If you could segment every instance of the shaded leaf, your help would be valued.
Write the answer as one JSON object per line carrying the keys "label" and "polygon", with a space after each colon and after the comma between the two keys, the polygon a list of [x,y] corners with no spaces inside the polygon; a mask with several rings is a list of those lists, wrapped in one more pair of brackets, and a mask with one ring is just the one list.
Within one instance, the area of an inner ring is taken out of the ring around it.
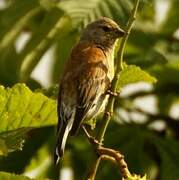
{"label": "shaded leaf", "polygon": [[[30,162],[31,158],[35,156],[35,155],[42,146],[47,143],[51,143],[49,146],[52,149],[50,154],[53,155],[54,148],[54,128],[55,127],[51,126],[50,127],[36,128],[29,131],[24,135],[22,134],[19,135],[20,138],[24,137],[25,139],[25,141],[22,152],[18,150],[8,154],[8,156],[0,156],[0,170],[2,171],[9,172],[13,173],[20,174],[24,173],[25,167],[27,167]],[[49,138],[51,135],[53,138],[53,146]],[[19,133],[21,130],[20,128]],[[14,130],[17,131],[19,130]],[[17,164],[18,161],[18,166]]]}
{"label": "shaded leaf", "polygon": [[[144,128],[137,125],[120,125],[116,122],[112,121],[107,134],[106,135],[105,140],[107,148],[108,147],[112,147],[112,148],[120,151],[125,157],[125,161],[127,162],[129,169],[131,173],[143,174],[147,173],[148,175],[152,162],[145,149],[145,134],[147,130],[147,129]],[[106,177],[110,178],[114,173],[113,166],[111,169],[111,163],[109,167],[108,165],[105,170],[101,169],[102,170],[98,173],[103,177],[103,179]]]}
{"label": "shaded leaf", "polygon": [[22,128],[17,130],[11,131],[9,131],[4,133],[0,133],[0,155],[6,155],[4,156],[8,155],[8,153],[18,150],[22,150],[25,140],[24,141],[25,136],[25,132],[26,133],[31,129],[29,128]]}
{"label": "shaded leaf", "polygon": [[[175,84],[178,84],[179,83],[178,78],[179,80],[179,62],[177,61],[172,61],[174,62],[170,62],[162,66],[157,65],[155,66],[151,69],[151,73],[155,75],[158,80],[158,83],[161,84],[168,84],[166,83],[173,84],[171,83]],[[175,78],[172,78],[173,77]]]}
{"label": "shaded leaf", "polygon": [[[49,48],[57,39],[59,40],[65,34],[70,31],[71,25],[71,21],[69,17],[65,15],[61,17],[60,17],[56,20],[55,24],[53,24],[51,28],[50,28],[42,35],[40,35],[41,33],[41,31],[40,31],[36,34],[36,38],[39,34],[40,36],[41,38],[39,39],[38,37],[38,40],[33,37],[32,41],[32,45],[30,41],[22,53],[21,60],[21,80],[24,81],[28,80],[29,77],[31,73],[43,55]],[[40,27],[43,28],[43,27],[44,26]],[[35,44],[36,46],[33,45]]]}
{"label": "shaded leaf", "polygon": [[64,10],[73,20],[74,26],[75,27],[79,28],[81,26],[85,26],[90,22],[100,17],[105,16],[109,17],[113,19],[116,18],[115,20],[117,21],[120,20],[120,23],[125,23],[132,7],[132,4],[130,0],[122,1],[124,0],[94,0],[86,1],[80,0],[76,1],[70,0],[66,0],[68,1],[61,1],[58,5],[59,8]]}
{"label": "shaded leaf", "polygon": [[0,32],[0,39],[5,37],[7,32],[13,31],[13,27],[15,27],[18,23],[19,25],[19,20],[21,19],[33,9],[37,7],[38,5],[38,1],[34,0],[28,1],[23,1],[17,0],[15,1],[14,1],[6,8],[1,12],[0,21],[0,27],[1,25]]}
{"label": "shaded leaf", "polygon": [[161,180],[170,180],[168,179],[174,180],[178,180],[179,174],[178,168],[179,166],[179,153],[178,151],[179,147],[179,143],[176,141],[172,139],[163,139],[153,135],[151,135],[150,138],[151,143],[152,143],[156,146],[158,153],[161,159],[160,176]]}
{"label": "shaded leaf", "polygon": [[17,63],[18,59],[18,55],[16,51],[14,46],[12,45],[10,46],[3,50],[5,51],[0,51],[0,79],[1,83],[11,86],[12,85],[16,82],[17,82],[18,78],[18,67]]}
{"label": "shaded leaf", "polygon": [[167,35],[171,35],[177,30],[179,26],[178,20],[179,19],[175,18],[179,16],[179,10],[178,12],[179,5],[178,0],[173,0],[169,1],[170,3],[169,10],[166,17],[165,22],[163,24],[162,28],[163,32],[167,34]]}
{"label": "shaded leaf", "polygon": [[[45,179],[45,178],[47,175],[47,173],[49,169],[53,162],[52,161],[52,157],[49,151],[47,144],[46,144],[44,145],[43,145],[31,159],[29,164],[26,167],[24,173],[24,175],[29,176],[27,175],[31,175],[30,177]],[[36,173],[33,173],[34,171]],[[40,168],[40,172],[39,170]],[[32,175],[33,174],[33,177]]]}
{"label": "shaded leaf", "polygon": [[20,19],[18,21],[14,26],[15,27],[13,27],[5,34],[0,42],[0,51],[2,51],[12,43],[13,43],[13,42],[17,37],[22,30],[27,24],[29,20],[30,19],[38,13],[39,13],[41,9],[38,7],[39,8],[35,8],[28,12]]}
{"label": "shaded leaf", "polygon": [[52,86],[47,89],[41,89],[43,88],[39,89],[36,89],[35,92],[40,92],[44,94],[44,95],[53,99],[57,99],[59,90],[59,86],[60,85],[56,84]]}
{"label": "shaded leaf", "polygon": [[0,179],[4,180],[2,179],[6,180],[4,179],[9,180],[32,180],[32,179],[25,176],[12,174],[10,173],[4,172],[0,172]]}
{"label": "shaded leaf", "polygon": [[52,81],[55,83],[59,83],[60,75],[62,74],[64,67],[65,63],[67,60],[71,50],[73,46],[76,42],[78,38],[78,32],[75,30],[73,30],[65,36],[61,38],[59,42],[57,44],[55,51],[55,59],[52,72]]}

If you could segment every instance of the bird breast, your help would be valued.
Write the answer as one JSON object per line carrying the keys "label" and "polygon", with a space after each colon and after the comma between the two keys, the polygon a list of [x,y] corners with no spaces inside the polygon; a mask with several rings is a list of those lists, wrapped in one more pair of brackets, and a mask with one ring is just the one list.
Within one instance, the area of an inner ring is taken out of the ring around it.
{"label": "bird breast", "polygon": [[107,75],[110,81],[111,82],[114,76],[114,48],[109,50],[107,51],[110,51],[106,54],[107,56],[107,63],[106,63],[108,67],[108,71]]}

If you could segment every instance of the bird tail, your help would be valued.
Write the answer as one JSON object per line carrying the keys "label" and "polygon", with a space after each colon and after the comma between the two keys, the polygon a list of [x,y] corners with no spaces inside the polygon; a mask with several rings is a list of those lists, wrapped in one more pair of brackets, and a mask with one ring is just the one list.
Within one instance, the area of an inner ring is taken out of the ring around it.
{"label": "bird tail", "polygon": [[54,160],[55,164],[57,164],[60,158],[63,156],[66,144],[67,139],[69,134],[72,127],[73,119],[69,119],[71,120],[66,124],[67,123],[63,123],[63,125],[59,130],[58,135],[57,139],[58,138],[57,142],[54,156]]}

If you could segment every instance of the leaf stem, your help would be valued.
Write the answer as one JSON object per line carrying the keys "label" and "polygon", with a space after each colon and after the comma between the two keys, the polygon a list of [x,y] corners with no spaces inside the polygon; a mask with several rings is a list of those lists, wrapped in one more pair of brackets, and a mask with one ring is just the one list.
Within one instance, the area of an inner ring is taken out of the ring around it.
{"label": "leaf stem", "polygon": [[[111,92],[115,93],[117,90],[117,85],[121,70],[123,69],[123,57],[125,46],[132,28],[136,15],[139,3],[139,0],[135,0],[133,10],[132,8],[131,14],[128,21],[126,29],[125,34],[121,42],[119,50],[117,53],[117,58],[119,62],[116,66],[116,70],[111,86]],[[100,125],[99,130],[96,137],[100,144],[102,144],[106,130],[110,120],[113,113],[115,98],[114,96],[110,95],[107,106],[106,107],[104,115]],[[94,180],[96,175],[96,174],[101,158],[98,157],[100,156],[96,156],[91,166],[88,174],[87,177],[88,180]],[[129,173],[128,169],[127,168],[126,172]],[[123,175],[125,176],[125,172]]]}

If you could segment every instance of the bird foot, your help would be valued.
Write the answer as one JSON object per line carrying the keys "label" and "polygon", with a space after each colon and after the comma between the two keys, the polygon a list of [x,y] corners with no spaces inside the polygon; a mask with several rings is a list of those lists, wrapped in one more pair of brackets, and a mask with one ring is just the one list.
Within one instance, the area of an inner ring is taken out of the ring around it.
{"label": "bird foot", "polygon": [[96,146],[97,148],[97,146],[101,146],[102,145],[98,140],[91,136],[89,138],[90,143]]}
{"label": "bird foot", "polygon": [[94,145],[95,146],[101,146],[102,144],[96,139],[92,136],[91,136],[83,124],[82,127],[82,128],[90,143]]}
{"label": "bird foot", "polygon": [[112,92],[111,90],[107,90],[107,94],[108,94],[115,97],[119,97],[119,92]]}

